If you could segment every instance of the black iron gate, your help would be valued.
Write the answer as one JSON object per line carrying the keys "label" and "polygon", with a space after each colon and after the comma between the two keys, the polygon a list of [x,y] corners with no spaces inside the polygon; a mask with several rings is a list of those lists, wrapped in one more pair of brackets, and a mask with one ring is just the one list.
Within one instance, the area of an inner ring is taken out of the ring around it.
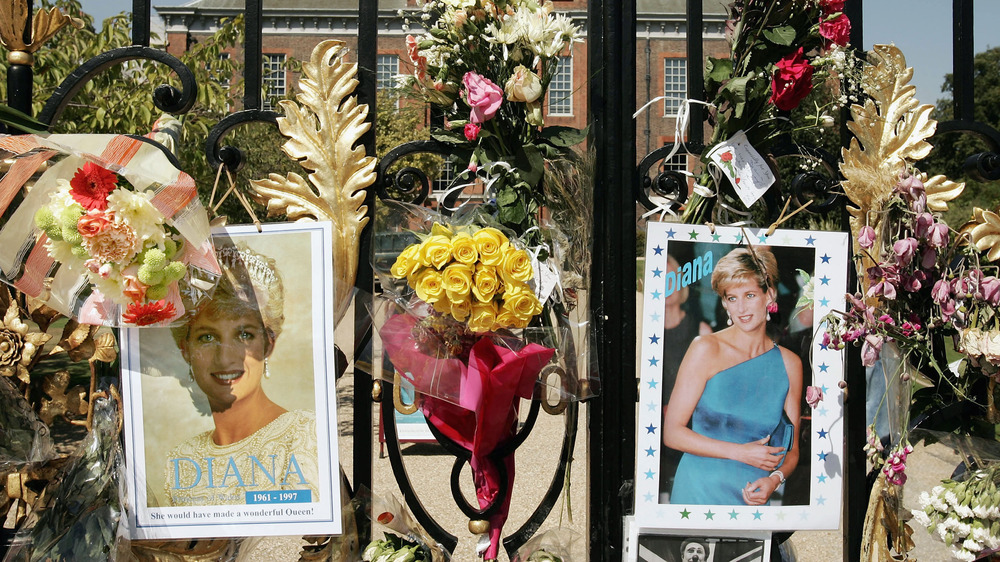
{"label": "black iron gate", "polygon": [[[636,202],[642,200],[644,170],[637,174],[636,127],[633,116],[636,78],[636,0],[590,0],[588,10],[587,40],[590,61],[602,61],[590,68],[588,121],[591,125],[591,142],[597,153],[594,224],[595,234],[590,313],[597,332],[597,349],[602,385],[602,394],[590,402],[587,421],[590,482],[588,508],[590,558],[598,562],[622,559],[622,520],[631,511],[637,390],[635,381],[636,321],[635,276]],[[168,65],[177,73],[182,87],[158,86],[150,93],[161,111],[183,113],[192,108],[198,87],[191,73],[174,57],[150,46],[150,0],[133,0],[133,46],[116,49],[84,63],[56,91],[37,118],[49,124],[57,121],[63,108],[89,79],[109,67],[133,59],[147,59]],[[968,163],[983,177],[1000,180],[1000,132],[973,119],[973,0],[953,0],[954,38],[954,119],[939,124],[939,133],[969,132],[981,137],[989,147],[986,152],[970,155]],[[261,90],[263,0],[246,0],[245,83],[242,110],[230,114],[212,129],[205,143],[206,158],[215,167],[223,165],[235,170],[242,158],[239,149],[222,145],[225,137],[236,125],[251,122],[275,122],[278,113],[262,109]],[[865,505],[856,498],[866,497],[864,444],[864,400],[849,400],[847,404],[846,498],[855,498],[847,507],[844,531],[844,560],[859,552]],[[360,0],[358,14],[359,101],[375,108],[378,7],[377,0]],[[8,105],[30,113],[32,94],[31,53],[13,53],[8,59]],[[352,487],[371,487],[373,441],[369,431],[354,432]],[[354,428],[372,428],[373,376],[359,367],[355,370]],[[366,302],[356,305],[356,325],[369,327],[356,333],[357,365],[371,365],[363,355],[372,336]],[[857,352],[849,357],[848,391],[851,396],[864,395],[864,380]],[[862,0],[852,0],[844,8],[853,23],[852,44],[862,45]],[[688,97],[703,100],[701,64],[688,64]],[[687,0],[687,30],[702,30],[702,0]],[[687,33],[687,60],[702,61],[702,36],[698,33]],[[689,147],[701,147],[703,113],[693,109]],[[356,280],[362,295],[371,294],[374,279],[364,259]],[[507,544],[515,548],[530,537],[535,528],[525,525]],[[372,238],[370,225],[360,247],[362,257],[371,254]],[[363,138],[367,154],[375,154],[375,129]],[[371,189],[366,202],[371,215],[375,202],[375,191]],[[443,531],[438,537],[444,544],[454,544]]]}

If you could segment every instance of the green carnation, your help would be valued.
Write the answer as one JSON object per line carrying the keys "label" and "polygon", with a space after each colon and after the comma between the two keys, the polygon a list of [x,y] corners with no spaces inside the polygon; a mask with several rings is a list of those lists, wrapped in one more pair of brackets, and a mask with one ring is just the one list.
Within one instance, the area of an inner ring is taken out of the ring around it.
{"label": "green carnation", "polygon": [[48,207],[42,207],[35,214],[34,219],[36,226],[43,230],[50,239],[57,240],[62,240],[61,227],[56,217]]}
{"label": "green carnation", "polygon": [[171,238],[166,238],[164,241],[164,252],[167,259],[173,259],[177,253],[179,246],[175,240]]}
{"label": "green carnation", "polygon": [[83,208],[78,204],[74,204],[64,208],[59,212],[59,221],[64,228],[71,226],[75,229],[79,220],[84,214]]}
{"label": "green carnation", "polygon": [[182,279],[186,273],[186,267],[184,263],[177,261],[172,261],[165,267],[163,271],[165,275],[164,279],[167,284]]}
{"label": "green carnation", "polygon": [[149,267],[154,271],[162,271],[168,262],[166,255],[163,251],[157,248],[151,248],[145,252],[143,260],[144,265]]}
{"label": "green carnation", "polygon": [[164,279],[164,273],[162,270],[158,270],[150,266],[150,264],[146,263],[139,267],[137,274],[139,281],[149,286],[153,286],[161,284]]}
{"label": "green carnation", "polygon": [[75,223],[71,226],[63,225],[61,231],[61,236],[63,240],[75,246],[79,246],[82,244],[83,238],[77,229]]}
{"label": "green carnation", "polygon": [[84,247],[77,245],[72,247],[71,252],[74,256],[81,260],[86,260],[90,258],[88,251]]}
{"label": "green carnation", "polygon": [[149,287],[146,292],[146,298],[150,300],[160,300],[166,297],[168,290],[168,283],[164,283]]}

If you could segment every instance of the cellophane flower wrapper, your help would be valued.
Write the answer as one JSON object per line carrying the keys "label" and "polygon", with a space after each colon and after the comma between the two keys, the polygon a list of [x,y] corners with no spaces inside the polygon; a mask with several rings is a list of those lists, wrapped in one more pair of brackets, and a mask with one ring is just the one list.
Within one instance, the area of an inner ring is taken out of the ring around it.
{"label": "cellophane flower wrapper", "polygon": [[110,397],[95,398],[93,426],[59,476],[58,480],[40,500],[45,505],[37,505],[19,531],[12,546],[4,558],[4,562],[13,562],[51,560],[114,560],[126,533],[122,519],[124,491],[124,457],[119,440],[121,419],[118,404]]}
{"label": "cellophane flower wrapper", "polygon": [[[553,363],[543,364],[535,379],[549,397],[572,401],[587,398],[599,387],[595,369],[588,368],[586,343],[589,333],[587,322],[573,323],[564,315],[556,326],[545,326],[535,318],[549,312],[542,306],[564,308],[555,244],[544,247],[530,247],[494,222],[477,208],[445,218],[435,211],[409,204],[389,202],[390,212],[377,219],[375,253],[372,262],[380,281],[385,309],[373,311],[373,316],[386,318],[379,332],[394,369],[382,369],[377,375],[392,383],[394,372],[421,394],[464,406],[470,406],[469,389],[463,390],[463,384],[468,381],[468,360],[476,343],[487,338],[499,354],[524,355],[546,348],[554,350]],[[491,244],[498,235],[508,254],[519,260],[517,266],[485,265],[480,260],[464,270],[472,275],[451,285],[448,278],[449,267],[459,262],[453,257],[457,245],[460,253],[474,245],[480,235]],[[414,255],[422,251],[427,255],[438,250],[437,266],[412,264],[415,270],[400,278],[402,255]],[[492,304],[492,310],[480,316],[481,294]],[[534,384],[526,384],[517,392],[525,398],[531,398]],[[459,285],[462,298],[449,300],[449,288]],[[554,228],[545,236],[552,241],[563,237]],[[515,307],[505,306],[511,293],[517,301]],[[488,344],[482,342],[475,353],[481,357]],[[584,341],[574,346],[572,336],[582,334]],[[510,281],[510,269],[517,269],[518,280]],[[576,365],[583,365],[582,376],[578,379]]]}
{"label": "cellophane flower wrapper", "polygon": [[452,558],[443,546],[435,542],[407,508],[393,495],[384,496],[375,494],[363,486],[352,501],[360,512],[370,516],[373,541],[361,547],[361,559],[367,561],[386,560],[385,555],[388,560],[396,560],[392,555],[394,554],[402,559],[405,555],[402,551],[409,551],[414,558],[404,558],[410,560],[432,562],[448,562]]}
{"label": "cellophane flower wrapper", "polygon": [[174,167],[167,155],[155,145],[124,135],[0,136],[0,155],[14,162],[0,181],[0,267],[3,281],[52,308],[83,323],[117,327],[164,326],[176,324],[202,300],[210,296],[221,273],[211,244],[208,218],[191,177]]}
{"label": "cellophane flower wrapper", "polygon": [[511,559],[511,562],[570,562],[572,546],[580,539],[579,535],[568,529],[551,529],[537,534],[520,548]]}
{"label": "cellophane flower wrapper", "polygon": [[16,390],[7,377],[2,377],[0,381],[0,474],[30,464],[47,462],[56,456],[56,450],[48,428],[35,412],[28,401]]}
{"label": "cellophane flower wrapper", "polygon": [[911,432],[910,437],[930,443],[938,442],[950,447],[957,453],[958,463],[951,475],[929,489],[920,489],[916,507],[901,515],[911,517],[915,527],[924,527],[933,538],[946,544],[955,560],[969,561],[988,558],[989,554],[1000,549],[1000,442],[968,436],[919,429]]}

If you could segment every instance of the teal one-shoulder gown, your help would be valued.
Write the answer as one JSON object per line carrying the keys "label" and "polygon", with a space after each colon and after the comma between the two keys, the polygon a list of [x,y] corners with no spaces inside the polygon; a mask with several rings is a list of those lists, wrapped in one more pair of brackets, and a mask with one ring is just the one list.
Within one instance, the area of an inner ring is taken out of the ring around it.
{"label": "teal one-shoulder gown", "polygon": [[[692,415],[691,427],[696,433],[718,440],[741,444],[759,440],[769,435],[780,422],[789,386],[788,378],[779,348],[775,346],[764,354],[719,372],[709,379]],[[769,472],[737,461],[704,457],[684,452],[678,465],[670,498],[671,504],[714,505],[744,505],[742,490],[747,484],[769,474]]]}

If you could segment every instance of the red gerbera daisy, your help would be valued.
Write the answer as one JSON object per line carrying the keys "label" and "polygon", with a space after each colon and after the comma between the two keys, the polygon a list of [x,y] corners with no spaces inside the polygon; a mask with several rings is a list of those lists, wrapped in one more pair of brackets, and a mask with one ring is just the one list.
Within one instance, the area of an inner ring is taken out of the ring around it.
{"label": "red gerbera daisy", "polygon": [[116,188],[117,177],[114,173],[94,163],[88,162],[81,167],[70,181],[71,188],[70,194],[76,202],[88,210],[95,209],[104,210],[107,206],[107,197]]}
{"label": "red gerbera daisy", "polygon": [[173,304],[164,299],[159,301],[142,304],[130,303],[122,317],[124,322],[138,326],[145,326],[159,323],[171,319],[177,311]]}

